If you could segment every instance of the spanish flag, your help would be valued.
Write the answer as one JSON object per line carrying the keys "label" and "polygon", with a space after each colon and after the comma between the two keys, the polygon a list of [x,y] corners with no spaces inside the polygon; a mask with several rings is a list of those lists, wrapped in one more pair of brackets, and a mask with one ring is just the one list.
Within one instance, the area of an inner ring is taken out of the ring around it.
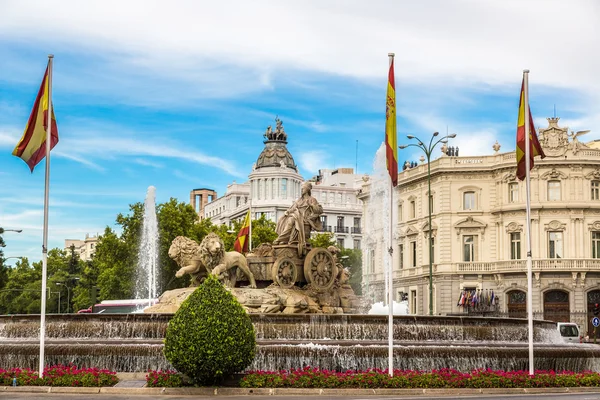
{"label": "spanish flag", "polygon": [[398,149],[397,142],[396,119],[395,83],[394,70],[393,55],[390,53],[391,60],[389,69],[387,90],[386,113],[386,129],[385,134],[386,156],[386,162],[393,186],[397,186],[398,182],[398,157],[397,153]]}
{"label": "spanish flag", "polygon": [[[51,102],[50,96],[49,65],[45,73],[30,116],[23,135],[12,154],[24,160],[27,164],[32,172],[34,168],[46,155],[46,141],[48,125],[47,122],[48,109]],[[51,131],[51,135],[50,148],[52,149],[58,142],[58,131],[55,117],[52,106]]]}
{"label": "spanish flag", "polygon": [[[526,176],[526,165],[525,152],[526,148],[525,137],[525,111],[524,88],[525,80],[523,79],[520,96],[517,130],[517,144],[516,148],[517,170],[517,179],[524,180]],[[529,153],[530,163],[530,171],[534,165],[534,157],[539,155],[543,159],[545,155],[539,142],[536,133],[529,105],[527,105],[529,112],[530,140],[529,141],[530,149]]]}
{"label": "spanish flag", "polygon": [[250,220],[250,209],[244,219],[243,225],[242,226],[234,243],[234,250],[240,253],[244,253],[248,252],[249,242]]}

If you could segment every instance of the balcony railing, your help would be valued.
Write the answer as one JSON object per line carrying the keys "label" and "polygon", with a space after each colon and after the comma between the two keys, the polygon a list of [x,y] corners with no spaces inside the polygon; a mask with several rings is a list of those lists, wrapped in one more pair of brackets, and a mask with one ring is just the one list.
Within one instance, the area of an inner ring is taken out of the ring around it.
{"label": "balcony railing", "polygon": [[[600,259],[540,259],[532,260],[532,269],[538,271],[567,270],[581,270],[585,271],[589,270],[600,271]],[[526,271],[526,260],[507,260],[509,261],[485,262],[468,262],[456,263],[456,272],[507,272]]]}
{"label": "balcony railing", "polygon": [[348,233],[349,231],[348,227],[342,226],[335,226],[334,228],[334,232],[337,233]]}
{"label": "balcony railing", "polygon": [[354,234],[361,234],[361,228],[359,227],[352,227],[351,229],[351,233]]}

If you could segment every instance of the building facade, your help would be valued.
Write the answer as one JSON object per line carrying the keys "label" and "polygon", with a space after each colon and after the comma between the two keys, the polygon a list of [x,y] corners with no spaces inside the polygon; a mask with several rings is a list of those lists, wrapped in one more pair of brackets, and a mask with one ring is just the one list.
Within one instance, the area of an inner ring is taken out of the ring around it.
{"label": "building facade", "polygon": [[98,235],[94,236],[89,236],[91,235],[87,234],[84,240],[76,239],[65,239],[65,243],[64,248],[65,251],[70,251],[71,247],[74,245],[75,253],[78,254],[83,261],[87,261],[91,260],[96,251],[96,247],[98,240]]}
{"label": "building facade", "polygon": [[[301,195],[301,187],[305,180],[299,173],[293,157],[287,149],[288,137],[280,120],[276,118],[276,127],[273,131],[269,125],[263,137],[264,147],[250,173],[248,182],[240,183],[234,182],[228,186],[224,195],[205,204],[203,216],[218,225],[223,224],[230,225],[233,221],[243,219],[251,205],[253,219],[258,219],[263,215],[275,223]],[[341,247],[361,249],[362,202],[357,197],[362,181],[354,172],[352,168],[339,168],[331,170],[320,170],[319,175],[309,180],[313,183],[312,195],[323,205],[324,212],[321,217],[325,231],[332,232],[336,241]]]}
{"label": "building facade", "polygon": [[[393,222],[393,277],[395,298],[408,298],[410,313],[429,314],[429,277],[431,264],[433,309],[434,315],[460,314],[499,315],[526,317],[527,280],[525,231],[526,227],[526,182],[517,180],[515,152],[501,153],[496,142],[493,155],[465,157],[443,155],[430,163],[431,193],[428,193],[428,167],[425,162],[399,172],[399,183],[394,192]],[[591,333],[591,311],[595,303],[600,303],[600,150],[579,142],[578,136],[585,132],[574,133],[558,125],[559,118],[548,118],[548,128],[539,130],[538,137],[546,155],[545,159],[536,158],[531,174],[531,232],[533,267],[533,317],[557,321],[569,321],[579,323],[584,332]],[[370,249],[371,257],[363,257],[363,288],[377,301],[383,301],[385,289],[383,262],[384,250],[380,244]],[[366,181],[361,196],[366,206],[369,200],[370,182]],[[432,223],[429,227],[429,199],[432,206]]]}

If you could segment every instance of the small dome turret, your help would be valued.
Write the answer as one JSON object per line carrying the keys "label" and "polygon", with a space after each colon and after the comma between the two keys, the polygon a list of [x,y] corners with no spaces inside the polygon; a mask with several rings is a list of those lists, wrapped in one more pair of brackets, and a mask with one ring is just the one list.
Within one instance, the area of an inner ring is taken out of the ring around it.
{"label": "small dome turret", "polygon": [[280,167],[284,166],[297,171],[297,167],[292,156],[289,152],[286,146],[287,142],[287,135],[284,129],[282,122],[279,118],[276,118],[276,127],[274,131],[269,125],[264,134],[265,141],[264,142],[265,146],[257,160],[255,168],[257,169],[265,167]]}

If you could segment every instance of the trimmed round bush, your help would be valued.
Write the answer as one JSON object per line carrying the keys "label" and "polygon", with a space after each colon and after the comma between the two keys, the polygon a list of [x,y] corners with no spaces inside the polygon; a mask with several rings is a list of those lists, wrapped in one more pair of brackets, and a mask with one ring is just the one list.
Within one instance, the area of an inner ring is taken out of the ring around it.
{"label": "trimmed round bush", "polygon": [[256,341],[254,328],[247,313],[232,294],[223,287],[216,277],[209,275],[200,287],[193,292],[182,304],[169,323],[165,338],[164,353],[166,358],[176,370],[184,374],[196,384],[207,385],[218,383],[231,374],[242,371],[250,365],[254,358],[256,349]]}

